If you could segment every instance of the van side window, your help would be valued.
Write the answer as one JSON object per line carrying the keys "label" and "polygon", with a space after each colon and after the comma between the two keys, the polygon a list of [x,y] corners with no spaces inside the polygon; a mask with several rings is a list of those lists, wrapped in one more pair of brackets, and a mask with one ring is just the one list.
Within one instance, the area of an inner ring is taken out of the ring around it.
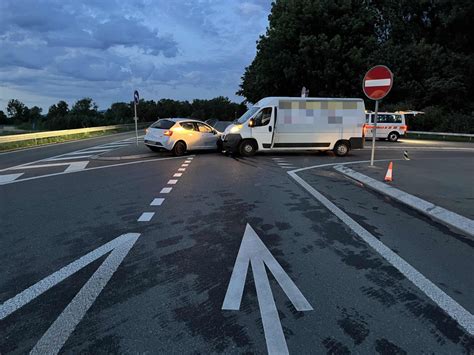
{"label": "van side window", "polygon": [[272,108],[270,107],[266,107],[268,108],[263,108],[255,117],[255,126],[263,126],[267,125],[270,121],[272,113]]}

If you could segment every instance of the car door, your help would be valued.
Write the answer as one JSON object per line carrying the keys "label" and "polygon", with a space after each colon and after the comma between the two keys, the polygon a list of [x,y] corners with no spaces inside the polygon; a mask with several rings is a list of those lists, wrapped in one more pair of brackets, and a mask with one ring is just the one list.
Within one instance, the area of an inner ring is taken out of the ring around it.
{"label": "car door", "polygon": [[176,141],[181,140],[183,140],[186,144],[188,150],[196,149],[200,149],[199,146],[199,133],[196,126],[195,126],[193,122],[180,122],[181,130],[179,130],[179,134],[175,139]]}
{"label": "car door", "polygon": [[198,131],[198,137],[200,149],[216,149],[217,147],[217,135],[214,129],[208,125],[203,123],[197,122],[196,124]]}
{"label": "car door", "polygon": [[253,118],[252,135],[257,141],[259,145],[259,149],[267,148],[271,148],[272,138],[273,138],[274,124],[275,120],[274,113],[275,111],[273,107],[263,107]]}

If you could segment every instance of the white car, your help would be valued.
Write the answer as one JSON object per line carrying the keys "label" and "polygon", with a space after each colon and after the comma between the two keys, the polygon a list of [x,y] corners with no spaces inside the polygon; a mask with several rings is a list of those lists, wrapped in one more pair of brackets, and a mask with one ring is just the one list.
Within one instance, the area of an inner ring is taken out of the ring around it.
{"label": "white car", "polygon": [[218,150],[221,145],[220,137],[221,133],[205,123],[197,120],[182,118],[169,118],[165,119],[161,119],[152,124],[146,131],[144,139],[144,143],[153,151],[167,150],[173,152],[174,155],[178,156],[182,155],[191,150]]}

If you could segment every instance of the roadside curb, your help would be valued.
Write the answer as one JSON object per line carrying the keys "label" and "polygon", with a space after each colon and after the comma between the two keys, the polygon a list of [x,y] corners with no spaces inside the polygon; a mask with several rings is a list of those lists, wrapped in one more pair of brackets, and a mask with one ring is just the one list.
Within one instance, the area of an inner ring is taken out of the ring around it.
{"label": "roadside curb", "polygon": [[360,173],[341,165],[338,165],[333,168],[343,174],[363,184],[369,188],[389,197],[416,210],[437,221],[474,238],[474,221],[468,218],[453,212],[412,195]]}

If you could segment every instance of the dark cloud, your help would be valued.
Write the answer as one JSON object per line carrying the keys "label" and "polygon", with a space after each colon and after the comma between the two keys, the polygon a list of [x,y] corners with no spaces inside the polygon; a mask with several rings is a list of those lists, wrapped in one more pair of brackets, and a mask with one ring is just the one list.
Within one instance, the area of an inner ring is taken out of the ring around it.
{"label": "dark cloud", "polygon": [[255,41],[265,29],[271,0],[224,0],[220,1],[208,0],[193,1],[183,0],[133,0],[124,2],[120,0],[83,0],[79,1],[59,0],[0,0],[0,87],[6,88],[8,92],[23,92],[26,100],[31,100],[36,104],[49,94],[51,101],[88,96],[96,98],[100,104],[123,100],[137,86],[143,91],[143,95],[180,98],[209,97],[220,95],[234,96],[244,69],[251,61],[255,53]]}

